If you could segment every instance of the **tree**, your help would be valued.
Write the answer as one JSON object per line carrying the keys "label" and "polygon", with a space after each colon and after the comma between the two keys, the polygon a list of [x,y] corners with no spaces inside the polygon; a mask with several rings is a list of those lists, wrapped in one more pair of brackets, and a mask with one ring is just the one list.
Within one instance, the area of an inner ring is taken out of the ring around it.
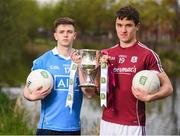
{"label": "tree", "polygon": [[24,70],[22,70],[23,64],[23,53],[25,45],[26,45],[31,38],[29,37],[34,34],[33,33],[34,28],[33,30],[34,25],[33,21],[35,20],[35,14],[34,14],[36,2],[32,0],[31,1],[15,0],[1,0],[0,3],[0,25],[1,23],[0,30],[0,39],[1,43],[0,50],[0,71],[1,69],[0,83],[4,84],[2,83],[16,84],[22,77]]}
{"label": "tree", "polygon": [[112,1],[108,0],[86,0],[72,0],[74,1],[68,0],[61,0],[60,2],[56,4],[55,9],[55,15],[56,17],[63,16],[69,16],[75,19],[78,25],[78,28],[82,34],[98,33],[102,33],[106,32],[111,31],[112,27],[112,19],[113,15],[111,9]]}

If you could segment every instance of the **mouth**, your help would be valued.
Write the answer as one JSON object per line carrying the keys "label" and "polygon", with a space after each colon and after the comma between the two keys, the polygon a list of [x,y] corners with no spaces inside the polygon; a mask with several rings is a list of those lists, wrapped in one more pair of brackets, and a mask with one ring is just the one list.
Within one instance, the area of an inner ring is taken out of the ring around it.
{"label": "mouth", "polygon": [[67,39],[63,39],[64,42],[67,42],[69,40]]}
{"label": "mouth", "polygon": [[123,37],[121,38],[126,38],[127,36],[128,35],[123,34],[119,36]]}
{"label": "mouth", "polygon": [[127,33],[122,33],[119,35],[123,36],[127,36]]}

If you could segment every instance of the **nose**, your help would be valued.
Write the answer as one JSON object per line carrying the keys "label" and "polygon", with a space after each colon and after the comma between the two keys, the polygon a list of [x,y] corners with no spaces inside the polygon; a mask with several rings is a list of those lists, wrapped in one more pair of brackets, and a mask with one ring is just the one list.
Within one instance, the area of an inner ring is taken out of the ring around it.
{"label": "nose", "polygon": [[67,37],[68,36],[68,32],[64,32],[64,36]]}
{"label": "nose", "polygon": [[127,32],[127,30],[125,26],[122,27],[122,31],[123,33]]}

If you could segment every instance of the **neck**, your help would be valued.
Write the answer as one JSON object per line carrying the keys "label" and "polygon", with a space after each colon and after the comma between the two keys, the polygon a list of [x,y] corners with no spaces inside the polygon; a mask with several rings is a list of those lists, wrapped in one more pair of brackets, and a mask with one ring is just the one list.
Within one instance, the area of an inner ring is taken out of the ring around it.
{"label": "neck", "polygon": [[68,46],[68,47],[58,45],[57,48],[59,54],[65,57],[69,57],[73,49],[72,50],[72,46]]}
{"label": "neck", "polygon": [[138,41],[136,39],[130,42],[126,42],[120,41],[120,46],[124,48],[127,48],[132,46]]}

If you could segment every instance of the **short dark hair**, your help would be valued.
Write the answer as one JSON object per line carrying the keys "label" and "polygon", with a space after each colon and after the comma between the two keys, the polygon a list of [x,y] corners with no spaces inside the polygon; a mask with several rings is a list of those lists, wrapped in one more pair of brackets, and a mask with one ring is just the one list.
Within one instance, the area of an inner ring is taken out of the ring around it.
{"label": "short dark hair", "polygon": [[72,18],[66,17],[61,17],[63,18],[59,18],[54,21],[54,32],[58,26],[62,24],[69,24],[75,26],[75,22]]}
{"label": "short dark hair", "polygon": [[118,18],[122,20],[122,19],[127,18],[129,20],[133,20],[133,21],[135,24],[136,26],[139,22],[139,13],[136,9],[131,6],[127,6],[120,8],[116,13],[116,18]]}

